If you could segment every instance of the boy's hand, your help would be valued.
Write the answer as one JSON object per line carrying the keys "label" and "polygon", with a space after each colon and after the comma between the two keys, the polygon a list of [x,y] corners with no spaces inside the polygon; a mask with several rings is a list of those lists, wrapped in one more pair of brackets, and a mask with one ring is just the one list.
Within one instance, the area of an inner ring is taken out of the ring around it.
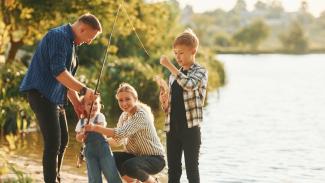
{"label": "boy's hand", "polygon": [[171,62],[166,56],[162,55],[160,59],[160,64],[168,69],[172,74],[176,76],[177,74],[178,76],[179,72],[178,70]]}
{"label": "boy's hand", "polygon": [[165,113],[166,111],[167,113],[167,111],[169,104],[168,99],[169,101],[169,93],[167,92],[160,91],[159,99],[161,104],[161,106]]}
{"label": "boy's hand", "polygon": [[168,101],[168,93],[163,91],[160,91],[160,95],[159,98],[161,103],[164,103]]}
{"label": "boy's hand", "polygon": [[168,85],[166,81],[161,78],[163,77],[161,77],[157,75],[157,76],[154,77],[155,82],[156,82],[160,89],[160,92],[165,92],[163,93],[168,92],[169,92]]}
{"label": "boy's hand", "polygon": [[168,58],[164,55],[162,55],[160,59],[160,64],[167,68],[171,67],[170,66],[171,64],[172,66],[172,64]]}

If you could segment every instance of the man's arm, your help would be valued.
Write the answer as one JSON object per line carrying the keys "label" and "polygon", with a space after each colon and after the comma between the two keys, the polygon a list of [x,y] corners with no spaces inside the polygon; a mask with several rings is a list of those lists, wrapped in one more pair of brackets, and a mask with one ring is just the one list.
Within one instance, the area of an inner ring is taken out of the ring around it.
{"label": "man's arm", "polygon": [[[86,87],[84,84],[77,80],[66,70],[65,70],[61,72],[56,78],[59,82],[69,89],[79,93],[80,94],[85,95],[85,99],[86,101],[91,100],[89,101],[94,101],[97,97],[95,94],[94,90],[91,89]],[[75,95],[77,95],[76,92]],[[72,95],[74,95],[73,93]]]}
{"label": "man's arm", "polygon": [[81,116],[84,112],[84,107],[81,102],[79,98],[79,96],[77,92],[69,89],[67,95],[73,106],[74,110],[76,113],[79,119]]}
{"label": "man's arm", "polygon": [[81,91],[82,88],[86,86],[85,85],[79,81],[74,78],[67,70],[65,70],[61,72],[56,78],[58,81],[66,87],[70,89],[70,90],[77,91],[77,92]]}

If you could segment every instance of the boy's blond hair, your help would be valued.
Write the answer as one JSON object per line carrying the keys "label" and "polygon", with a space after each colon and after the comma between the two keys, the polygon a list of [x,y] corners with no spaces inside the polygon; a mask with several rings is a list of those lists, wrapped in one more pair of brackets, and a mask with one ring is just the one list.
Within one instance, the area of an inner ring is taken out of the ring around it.
{"label": "boy's blond hair", "polygon": [[197,50],[199,45],[199,41],[196,35],[192,30],[192,29],[189,28],[187,29],[176,37],[174,41],[173,46],[174,48],[177,45],[184,45],[188,46]]}

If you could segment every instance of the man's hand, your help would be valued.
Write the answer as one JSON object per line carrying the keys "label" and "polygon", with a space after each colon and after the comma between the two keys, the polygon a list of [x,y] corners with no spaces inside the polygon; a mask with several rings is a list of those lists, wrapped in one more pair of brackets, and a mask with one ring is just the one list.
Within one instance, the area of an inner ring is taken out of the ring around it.
{"label": "man's hand", "polygon": [[78,118],[80,119],[82,115],[86,115],[84,113],[85,109],[83,104],[79,101],[77,103],[76,101],[73,105],[74,110]]}

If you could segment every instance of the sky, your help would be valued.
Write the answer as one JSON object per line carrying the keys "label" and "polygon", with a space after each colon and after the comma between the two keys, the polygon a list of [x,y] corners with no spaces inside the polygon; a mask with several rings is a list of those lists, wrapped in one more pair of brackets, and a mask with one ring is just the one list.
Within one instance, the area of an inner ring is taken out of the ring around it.
{"label": "sky", "polygon": [[[178,0],[179,4],[180,3],[181,7],[183,7],[187,4],[191,5],[193,8],[194,12],[202,12],[212,10],[219,8],[226,10],[229,10],[233,8],[237,1],[238,0]],[[309,12],[318,17],[320,13],[324,10],[325,10],[325,0],[307,0],[307,2],[309,6]],[[290,12],[292,11],[296,11],[298,10],[300,6],[301,0],[281,0],[283,6],[285,10]],[[258,1],[256,0],[245,0],[247,5],[248,10],[252,10],[254,8],[254,4]],[[270,2],[273,0],[261,0],[264,2]]]}

